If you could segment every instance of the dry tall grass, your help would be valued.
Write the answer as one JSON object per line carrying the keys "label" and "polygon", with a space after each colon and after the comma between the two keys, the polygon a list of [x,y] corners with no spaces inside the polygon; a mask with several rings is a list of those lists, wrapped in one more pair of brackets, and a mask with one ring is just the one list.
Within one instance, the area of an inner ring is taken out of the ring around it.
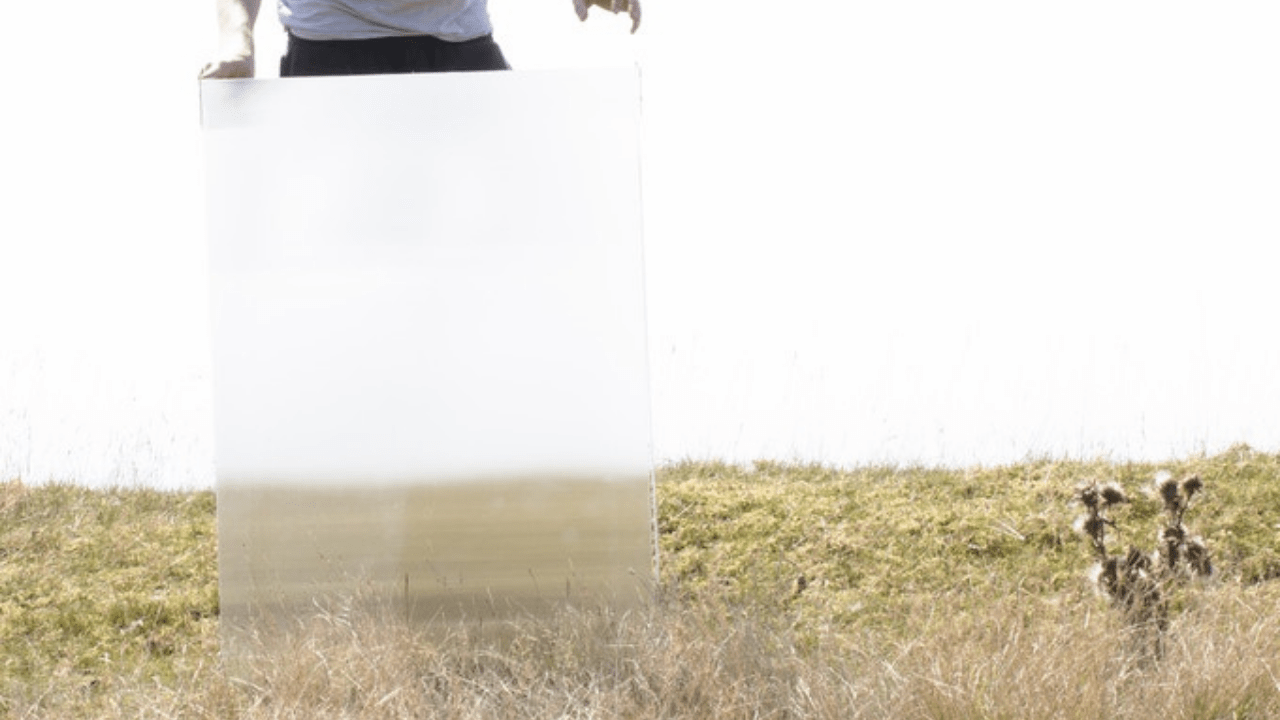
{"label": "dry tall grass", "polygon": [[502,636],[456,627],[434,633],[406,626],[394,616],[339,602],[300,621],[289,637],[266,642],[231,666],[211,660],[165,682],[134,676],[104,678],[110,687],[96,690],[52,683],[39,695],[8,699],[12,717],[297,718],[792,718],[1096,720],[1102,718],[1215,720],[1280,717],[1280,685],[1274,671],[1280,660],[1280,620],[1274,611],[1278,593],[1268,586],[1245,590],[1229,585],[1207,590],[1169,629],[1166,655],[1157,662],[1132,652],[1122,620],[1085,595],[1069,603],[1054,603],[1011,592],[991,601],[989,614],[972,616],[943,631],[912,639],[830,637],[816,644],[798,643],[781,618],[758,617],[723,605],[658,604],[644,612],[567,610],[555,618],[521,620],[504,626]]}

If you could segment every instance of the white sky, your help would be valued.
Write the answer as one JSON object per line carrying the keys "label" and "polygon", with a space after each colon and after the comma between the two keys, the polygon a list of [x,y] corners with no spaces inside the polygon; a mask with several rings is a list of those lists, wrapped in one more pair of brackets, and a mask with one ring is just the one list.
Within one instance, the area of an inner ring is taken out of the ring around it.
{"label": "white sky", "polygon": [[[640,33],[598,10],[579,24],[569,1],[493,0],[496,34],[512,64],[523,70],[641,63],[644,89],[644,196],[656,450],[659,457],[792,457],[833,461],[1001,462],[1036,453],[1161,457],[1243,441],[1280,450],[1277,334],[1264,331],[1278,299],[1270,252],[1280,231],[1277,11],[1273,3],[1068,2],[1052,4],[1005,1],[805,4],[725,3],[650,1]],[[10,27],[23,28],[0,49],[9,77],[1,128],[6,186],[0,240],[0,475],[207,485],[210,475],[204,292],[204,219],[197,70],[215,45],[213,3],[146,0],[128,7],[72,0],[56,13],[26,2],[10,9]],[[259,31],[261,75],[270,77],[280,45],[269,6]]]}

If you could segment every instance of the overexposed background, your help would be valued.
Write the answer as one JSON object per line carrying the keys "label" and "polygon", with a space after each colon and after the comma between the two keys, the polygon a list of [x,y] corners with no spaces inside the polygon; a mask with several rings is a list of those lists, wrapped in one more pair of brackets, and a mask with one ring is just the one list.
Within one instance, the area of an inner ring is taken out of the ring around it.
{"label": "overexposed background", "polygon": [[[800,459],[839,463],[999,463],[1043,454],[1155,459],[1243,443],[1280,450],[1280,346],[1271,316],[1280,303],[1272,249],[1280,235],[1280,48],[1273,41],[1280,10],[1265,1],[1218,4],[1077,1],[1049,5],[1006,1],[806,4],[649,0],[640,34],[597,8],[580,24],[569,1],[492,0],[496,37],[517,70],[640,64],[643,76],[643,178],[656,458]],[[216,44],[212,2],[141,1],[127,10],[74,0],[52,15],[36,4],[15,5],[10,27],[25,28],[0,49],[10,80],[0,127],[6,185],[0,223],[0,476],[204,487],[213,483],[202,155],[196,73]],[[270,6],[259,24],[260,76],[271,77],[282,43]]]}

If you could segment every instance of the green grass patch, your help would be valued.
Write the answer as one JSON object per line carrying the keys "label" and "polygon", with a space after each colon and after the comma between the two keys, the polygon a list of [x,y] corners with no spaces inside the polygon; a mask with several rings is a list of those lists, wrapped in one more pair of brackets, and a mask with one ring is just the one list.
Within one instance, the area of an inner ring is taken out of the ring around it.
{"label": "green grass patch", "polygon": [[14,481],[0,486],[0,675],[0,695],[7,696],[51,678],[83,678],[86,684],[129,667],[160,679],[173,678],[181,664],[210,657],[216,650],[217,599],[214,493],[170,493],[139,489],[94,490],[66,485],[28,487]]}

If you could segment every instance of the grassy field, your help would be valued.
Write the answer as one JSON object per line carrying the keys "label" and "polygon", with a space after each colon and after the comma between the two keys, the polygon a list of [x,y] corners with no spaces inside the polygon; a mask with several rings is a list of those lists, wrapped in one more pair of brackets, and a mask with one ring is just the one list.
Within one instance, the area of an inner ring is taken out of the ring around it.
{"label": "grassy field", "polygon": [[[588,607],[510,621],[501,640],[460,627],[423,630],[356,597],[324,598],[280,644],[265,644],[230,668],[219,659],[214,495],[0,483],[0,713],[10,717],[373,718],[653,718],[1159,718],[1280,718],[1280,566],[1280,457],[1237,447],[1220,454],[1148,465],[1044,460],[988,469],[868,468],[849,471],[771,463],[745,468],[713,463],[683,463],[661,468],[657,484],[662,575],[660,596],[646,609],[623,613]],[[1218,573],[1175,592],[1162,656],[1154,659],[1085,578],[1093,559],[1086,540],[1070,528],[1082,509],[1070,503],[1077,483],[1093,478],[1118,481],[1135,501],[1115,512],[1114,552],[1132,543],[1150,550],[1159,524],[1161,502],[1140,492],[1160,469],[1203,477],[1206,489],[1187,513],[1187,523],[1208,542]]]}

